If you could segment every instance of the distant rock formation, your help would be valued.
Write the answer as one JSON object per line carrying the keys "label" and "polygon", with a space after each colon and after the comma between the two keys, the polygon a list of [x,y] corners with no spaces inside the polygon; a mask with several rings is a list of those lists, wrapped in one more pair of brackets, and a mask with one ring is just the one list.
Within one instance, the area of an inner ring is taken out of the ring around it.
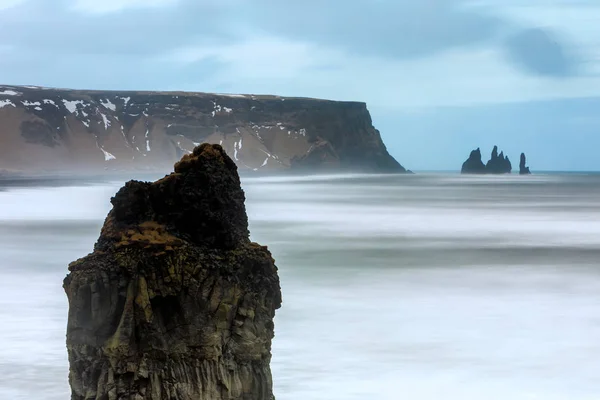
{"label": "distant rock formation", "polygon": [[220,144],[237,165],[240,172],[255,173],[293,172],[297,170],[322,172],[335,170],[402,173],[406,170],[389,154],[378,130],[374,127],[366,104],[361,102],[347,102],[265,95],[174,92],[108,91],[76,90],[0,85],[0,169],[22,170],[28,173],[68,172],[80,174],[151,171],[167,172],[182,155],[188,154],[201,142]]}
{"label": "distant rock formation", "polygon": [[108,399],[167,400],[273,400],[270,364],[275,310],[281,306],[281,294],[277,270],[268,248],[250,242],[244,196],[235,164],[220,145],[201,144],[175,165],[175,172],[155,182],[129,181],[111,200],[113,207],[106,219],[93,253],[70,264],[64,286],[69,302],[67,336],[72,400]]}
{"label": "distant rock formation", "polygon": [[512,169],[512,165],[507,155],[505,157],[503,152],[498,153],[498,147],[494,146],[491,156],[490,160],[486,163],[486,173],[493,174],[504,174],[511,173]]}
{"label": "distant rock formation", "polygon": [[462,166],[461,173],[466,174],[486,174],[486,167],[483,163],[480,148],[476,148],[478,149],[471,151],[469,158],[464,162]]}
{"label": "distant rock formation", "polygon": [[484,165],[482,161],[481,152],[479,148],[471,152],[469,157],[463,164],[461,170],[461,174],[504,174],[511,173],[512,169],[512,165],[508,156],[505,156],[503,152],[498,153],[498,147],[495,145],[492,151],[490,160]]}
{"label": "distant rock formation", "polygon": [[520,172],[519,170],[520,175],[526,175],[531,174],[529,167],[526,166],[526,157],[524,153],[521,153],[520,159],[520,163],[519,168],[520,166]]}

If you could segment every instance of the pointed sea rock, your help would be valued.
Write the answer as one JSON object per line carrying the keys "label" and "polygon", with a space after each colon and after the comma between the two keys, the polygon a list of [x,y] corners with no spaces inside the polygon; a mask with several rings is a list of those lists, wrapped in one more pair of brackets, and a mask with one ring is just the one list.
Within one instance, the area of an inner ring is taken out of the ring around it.
{"label": "pointed sea rock", "polygon": [[69,302],[67,345],[70,368],[69,380],[72,391],[71,400],[146,400],[273,400],[270,364],[275,310],[281,306],[281,294],[277,269],[268,249],[250,241],[244,196],[235,164],[219,145],[202,144],[175,165],[175,172],[153,183],[130,181],[111,199],[113,207],[106,219],[93,253],[70,264],[64,286]]}
{"label": "pointed sea rock", "polygon": [[478,149],[471,151],[469,158],[463,163],[461,171],[462,174],[484,174],[486,166],[483,164],[482,159],[480,148],[476,148]]}
{"label": "pointed sea rock", "polygon": [[529,167],[526,166],[527,162],[526,161],[526,157],[524,153],[521,153],[520,159],[520,163],[519,168],[520,166],[520,172],[519,170],[520,175],[526,175],[531,174]]}

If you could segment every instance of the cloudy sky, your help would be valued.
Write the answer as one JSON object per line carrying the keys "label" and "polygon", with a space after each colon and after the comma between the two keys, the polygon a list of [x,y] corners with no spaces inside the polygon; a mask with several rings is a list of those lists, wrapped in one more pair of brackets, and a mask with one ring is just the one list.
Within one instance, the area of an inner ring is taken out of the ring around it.
{"label": "cloudy sky", "polygon": [[487,154],[495,143],[517,162],[521,150],[527,153],[532,170],[600,170],[600,52],[600,1],[593,0],[218,0],[0,0],[0,83],[98,89],[179,90],[275,94],[365,101],[391,153],[406,167],[416,170],[457,170],[472,148],[479,147]]}

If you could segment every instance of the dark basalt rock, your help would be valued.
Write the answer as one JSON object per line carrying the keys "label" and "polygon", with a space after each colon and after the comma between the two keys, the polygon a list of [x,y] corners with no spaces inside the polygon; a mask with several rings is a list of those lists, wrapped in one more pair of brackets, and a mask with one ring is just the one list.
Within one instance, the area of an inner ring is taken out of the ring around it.
{"label": "dark basalt rock", "polygon": [[481,158],[481,153],[479,148],[472,151],[469,157],[462,166],[461,173],[466,174],[502,174],[511,173],[512,169],[512,165],[508,157],[502,152],[498,153],[498,147],[495,145],[492,151],[490,160],[484,165]]}
{"label": "dark basalt rock", "polygon": [[520,166],[520,172],[519,170],[520,175],[526,175],[531,174],[529,167],[526,166],[526,157],[524,153],[521,153],[520,159],[520,163],[519,168]]}
{"label": "dark basalt rock", "polygon": [[493,174],[502,174],[511,173],[512,169],[512,166],[508,156],[504,156],[503,152],[498,153],[498,147],[494,146],[491,156],[490,160],[486,163],[486,173]]}
{"label": "dark basalt rock", "polygon": [[476,148],[478,149],[471,151],[469,158],[464,162],[462,166],[461,173],[466,174],[482,174],[486,173],[486,167],[483,163],[480,148]]}
{"label": "dark basalt rock", "polygon": [[235,165],[220,145],[202,144],[175,165],[175,172],[153,183],[130,181],[111,199],[113,208],[107,217],[93,253],[70,264],[64,286],[69,302],[67,336],[72,400],[106,399],[199,400],[256,400],[273,399],[270,364],[275,312],[281,305],[281,295],[277,269],[268,249],[250,241],[243,193]]}

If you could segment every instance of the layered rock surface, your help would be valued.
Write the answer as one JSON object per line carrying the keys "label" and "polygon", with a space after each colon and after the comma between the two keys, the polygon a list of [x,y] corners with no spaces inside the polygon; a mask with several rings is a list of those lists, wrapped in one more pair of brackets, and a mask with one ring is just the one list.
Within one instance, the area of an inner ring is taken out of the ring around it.
{"label": "layered rock surface", "polygon": [[173,163],[202,142],[221,144],[242,171],[270,172],[311,169],[316,171],[347,170],[382,172],[405,172],[404,168],[389,154],[378,131],[374,127],[365,103],[270,96],[174,92],[94,91],[39,88],[41,87],[0,86],[0,169],[31,171],[60,171],[81,172],[148,170],[168,171]]}
{"label": "layered rock surface", "polygon": [[153,183],[130,181],[111,199],[113,207],[106,219],[93,253],[71,264],[63,285],[69,300],[67,343],[70,366],[69,378],[73,400],[95,399],[210,400],[232,399],[255,400],[273,399],[270,364],[275,312],[282,302],[277,269],[268,249],[250,241],[243,194],[235,165],[220,145],[202,144],[175,165],[175,172]]}

